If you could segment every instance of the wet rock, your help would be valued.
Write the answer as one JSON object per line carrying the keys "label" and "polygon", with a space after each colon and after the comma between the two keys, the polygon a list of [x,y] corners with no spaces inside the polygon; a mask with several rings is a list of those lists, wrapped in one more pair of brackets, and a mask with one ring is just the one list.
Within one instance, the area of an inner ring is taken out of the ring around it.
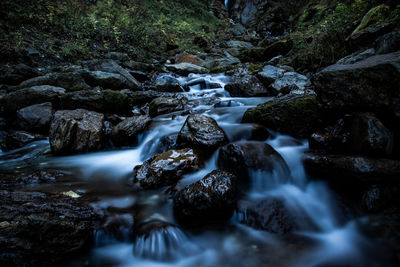
{"label": "wet rock", "polygon": [[151,79],[150,75],[145,72],[140,71],[136,70],[130,70],[129,73],[137,80],[139,81],[137,82],[145,82],[150,80]]}
{"label": "wet rock", "polygon": [[169,74],[162,74],[158,76],[155,81],[155,90],[161,92],[181,92],[184,90],[183,89],[179,82],[176,78]]}
{"label": "wet rock", "polygon": [[190,115],[186,120],[178,135],[177,143],[182,146],[187,146],[195,148],[214,150],[223,145],[227,144],[228,142],[226,135],[223,129],[218,126],[217,122],[213,119],[209,117],[202,115],[194,114],[196,115]]}
{"label": "wet rock", "polygon": [[0,67],[0,84],[15,85],[17,85],[22,82],[29,79],[40,75],[38,71],[22,63],[15,65],[5,65]]}
{"label": "wet rock", "polygon": [[66,178],[67,174],[63,172],[54,170],[40,170],[32,172],[17,174],[2,175],[0,182],[0,189],[8,189],[15,188],[19,186],[33,185],[42,184],[47,184],[56,182],[57,179]]}
{"label": "wet rock", "polygon": [[311,86],[311,81],[305,76],[295,72],[285,72],[282,77],[276,80],[275,81],[272,85],[272,86],[275,90],[279,92],[283,91],[284,88],[295,88],[290,90],[290,93],[295,94],[304,94],[306,88]]}
{"label": "wet rock", "polygon": [[270,96],[275,95],[274,92],[264,87],[262,83],[254,76],[250,75],[246,75],[239,80],[235,82],[226,84],[225,86],[225,90],[229,92],[232,97],[249,97],[266,96]]}
{"label": "wet rock", "polygon": [[162,114],[166,114],[171,113],[176,111],[180,111],[184,109],[183,101],[181,99],[169,97],[170,98],[164,97],[160,97],[155,99],[150,102],[149,110],[149,114],[151,117],[155,117]]}
{"label": "wet rock", "polygon": [[0,143],[0,146],[3,151],[8,151],[23,147],[24,146],[34,141],[45,139],[45,137],[41,135],[29,133],[24,131],[11,131],[11,132],[7,134],[4,138],[2,143]]}
{"label": "wet rock", "polygon": [[54,115],[51,123],[49,135],[51,148],[52,152],[57,154],[78,153],[100,150],[103,145],[103,131],[104,115],[99,113],[82,109],[75,110],[63,110],[57,111]]}
{"label": "wet rock", "polygon": [[355,32],[350,36],[346,39],[346,40],[349,46],[354,50],[362,48],[367,48],[372,47],[374,41],[379,37],[393,30],[393,25],[391,24],[387,24],[383,25],[374,27],[370,27],[357,31],[359,32]]}
{"label": "wet rock", "polygon": [[38,192],[6,191],[0,191],[0,200],[2,204],[0,207],[0,222],[8,221],[8,227],[0,227],[0,262],[7,265],[14,266],[48,266],[56,264],[58,262],[68,262],[73,254],[81,252],[91,240],[95,228],[98,224],[99,218],[90,207],[71,198],[57,194],[55,195],[49,195]]}
{"label": "wet rock", "polygon": [[103,94],[103,91],[92,89],[93,90],[88,90],[76,91],[67,93],[61,97],[62,109],[68,109],[72,110],[80,108],[96,111],[105,111],[106,107]]}
{"label": "wet rock", "polygon": [[181,150],[171,150],[158,155],[154,156],[147,160],[141,165],[136,166],[134,170],[134,180],[139,183],[142,188],[149,189],[156,189],[165,186],[174,184],[179,181],[184,174],[194,171],[199,169],[199,159],[195,152],[191,149],[186,148]]}
{"label": "wet rock", "polygon": [[400,176],[400,161],[388,159],[346,155],[338,155],[313,153],[309,153],[304,156],[303,161],[308,172],[322,178],[326,178],[333,182],[344,183],[384,183],[390,181],[394,181]]}
{"label": "wet rock", "polygon": [[267,231],[276,234],[286,234],[300,229],[299,222],[295,216],[293,215],[292,211],[288,209],[284,200],[280,198],[269,197],[265,199],[259,200],[255,202],[245,201],[240,201],[238,207],[238,213],[243,215],[242,218],[241,223],[245,224],[255,229]]}
{"label": "wet rock", "polygon": [[53,110],[51,102],[45,102],[47,103],[38,104],[26,107],[21,109],[17,111],[18,125],[22,128],[26,130],[43,131],[47,131],[53,114]]}
{"label": "wet rock", "polygon": [[242,119],[242,123],[256,123],[278,132],[302,138],[307,137],[317,128],[319,121],[319,110],[316,97],[312,95],[303,95],[299,96],[293,96],[278,98],[260,105],[254,108],[248,109],[245,113]]}
{"label": "wet rock", "polygon": [[179,147],[177,144],[177,142],[178,134],[169,134],[171,135],[167,135],[160,138],[160,143],[156,153],[163,153],[167,151],[175,149],[175,150],[179,148]]}
{"label": "wet rock", "polygon": [[400,60],[400,52],[374,56],[352,64],[342,65],[338,64],[327,67],[316,75],[313,81],[319,100],[327,110],[334,112],[342,113],[354,110],[363,110],[383,112],[387,112],[400,117],[399,103],[400,87],[400,70],[399,66]]}
{"label": "wet rock", "polygon": [[13,113],[22,108],[29,106],[46,102],[51,102],[55,106],[59,106],[60,99],[65,93],[65,89],[58,87],[45,85],[41,86],[36,86],[17,90],[10,93],[4,96],[3,100],[4,106],[4,111],[7,113]]}
{"label": "wet rock", "polygon": [[195,78],[185,83],[183,86],[186,91],[188,91],[191,89],[188,87],[194,87],[194,88],[203,90],[204,89],[211,89],[222,88],[221,84],[217,83],[210,82],[206,79],[202,78]]}
{"label": "wet rock", "polygon": [[119,114],[130,114],[132,113],[133,105],[133,101],[129,95],[122,91],[116,91],[107,89],[102,91],[105,106],[104,111],[111,112]]}
{"label": "wet rock", "polygon": [[266,128],[262,126],[255,124],[250,124],[246,126],[248,127],[244,127],[244,124],[242,124],[240,129],[236,132],[227,130],[228,134],[229,140],[233,141],[242,140],[263,141],[269,138],[270,134]]}
{"label": "wet rock", "polygon": [[248,169],[259,170],[271,173],[274,171],[278,172],[289,179],[290,175],[290,172],[286,163],[279,153],[274,150],[271,146],[263,142],[249,141],[244,142],[239,142],[226,145],[220,149],[218,157],[218,164],[219,168],[232,172],[240,178],[248,178]]}
{"label": "wet rock", "polygon": [[81,74],[83,73],[79,72],[55,73],[49,73],[45,75],[33,78],[25,81],[20,84],[20,88],[24,88],[36,86],[47,85],[64,88],[68,91],[74,91],[85,90],[90,89],[90,86],[86,83]]}
{"label": "wet rock", "polygon": [[186,187],[177,193],[174,199],[174,213],[181,221],[189,221],[194,223],[225,220],[231,217],[236,206],[236,176],[228,172],[219,170],[215,170],[207,175],[202,179]]}
{"label": "wet rock", "polygon": [[377,54],[385,54],[395,52],[400,50],[400,32],[392,32],[379,37],[375,42],[375,49]]}
{"label": "wet rock", "polygon": [[124,89],[132,89],[136,88],[134,84],[129,81],[124,77],[120,74],[104,72],[100,71],[91,71],[84,74],[85,80],[90,86],[94,87],[99,86],[105,89],[119,90]]}
{"label": "wet rock", "polygon": [[167,70],[174,72],[180,75],[186,76],[191,73],[199,73],[197,74],[209,73],[209,70],[203,67],[198,66],[194,64],[188,63],[181,63],[177,64],[166,64],[165,66]]}
{"label": "wet rock", "polygon": [[393,133],[386,128],[378,118],[371,113],[359,113],[354,116],[351,133],[351,148],[353,152],[360,152],[365,154],[376,155],[391,155],[393,150],[393,146],[394,138]]}
{"label": "wet rock", "polygon": [[264,86],[268,87],[273,84],[276,80],[282,78],[285,72],[285,70],[271,65],[266,65],[261,72],[258,73],[257,76],[259,79],[264,85]]}
{"label": "wet rock", "polygon": [[141,116],[136,116],[127,118],[115,126],[112,131],[112,139],[115,145],[132,145],[137,143],[137,136],[145,130],[151,122],[151,118],[146,115]]}
{"label": "wet rock", "polygon": [[119,92],[126,94],[129,98],[133,106],[140,106],[150,102],[155,99],[159,97],[173,97],[173,93],[158,92],[153,90],[143,91],[137,91],[123,90]]}

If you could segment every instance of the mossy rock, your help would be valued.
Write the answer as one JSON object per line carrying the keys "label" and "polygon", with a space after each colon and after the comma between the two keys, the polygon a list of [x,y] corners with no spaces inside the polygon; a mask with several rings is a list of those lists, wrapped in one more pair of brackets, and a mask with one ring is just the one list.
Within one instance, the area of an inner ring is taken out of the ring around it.
{"label": "mossy rock", "polygon": [[120,113],[125,113],[129,112],[132,108],[132,100],[125,94],[118,91],[108,89],[103,91],[103,96],[106,108],[108,111]]}
{"label": "mossy rock", "polygon": [[386,19],[390,12],[390,10],[389,6],[383,4],[378,6],[377,6],[369,10],[365,16],[363,18],[361,22],[358,26],[353,32],[352,35],[356,34],[359,31],[368,27],[376,26],[386,21]]}
{"label": "mossy rock", "polygon": [[288,134],[296,137],[305,138],[307,137],[317,128],[320,116],[316,96],[312,95],[302,95],[298,96],[288,96],[276,99],[247,110],[242,119],[242,123],[256,123],[264,126],[270,129],[284,134]]}

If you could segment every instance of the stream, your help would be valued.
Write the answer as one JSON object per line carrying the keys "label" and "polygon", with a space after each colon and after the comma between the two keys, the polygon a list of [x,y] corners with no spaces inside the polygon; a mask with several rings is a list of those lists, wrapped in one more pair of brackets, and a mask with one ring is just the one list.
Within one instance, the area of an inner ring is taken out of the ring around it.
{"label": "stream", "polygon": [[[64,191],[72,190],[86,199],[92,207],[106,215],[106,224],[113,226],[96,231],[93,247],[89,254],[71,262],[69,266],[83,265],[96,266],[252,266],[368,266],[368,260],[365,254],[371,247],[370,242],[359,233],[356,222],[344,214],[335,195],[324,182],[311,179],[306,175],[301,159],[304,152],[308,150],[308,142],[272,132],[270,137],[264,141],[273,147],[283,158],[289,167],[290,173],[289,177],[276,166],[274,172],[268,173],[256,170],[248,170],[250,185],[238,203],[252,203],[269,197],[283,200],[286,208],[302,227],[287,235],[281,235],[255,229],[244,224],[249,214],[238,208],[229,221],[222,225],[211,225],[200,228],[183,227],[175,219],[173,213],[173,202],[167,189],[133,192],[129,184],[133,168],[160,151],[161,137],[179,132],[188,115],[184,111],[155,117],[148,131],[140,135],[138,145],[132,148],[79,155],[60,157],[54,157],[47,153],[49,146],[48,140],[35,142],[23,148],[9,152],[0,152],[0,161],[1,171],[16,172],[28,169],[54,169],[66,171],[71,175],[55,184],[38,186],[43,191]],[[179,77],[180,84],[190,83],[190,91],[181,93],[192,103],[191,112],[202,114],[214,118],[227,135],[230,143],[248,139],[251,134],[251,125],[240,123],[242,116],[247,109],[268,101],[270,98],[232,98],[223,88],[230,78],[221,74],[211,75],[198,75],[192,74],[187,77]],[[185,175],[175,188],[180,189],[199,180],[212,171],[218,169],[218,150],[209,156],[202,170]],[[133,230],[138,222],[153,223],[153,228],[142,235],[136,235]]]}

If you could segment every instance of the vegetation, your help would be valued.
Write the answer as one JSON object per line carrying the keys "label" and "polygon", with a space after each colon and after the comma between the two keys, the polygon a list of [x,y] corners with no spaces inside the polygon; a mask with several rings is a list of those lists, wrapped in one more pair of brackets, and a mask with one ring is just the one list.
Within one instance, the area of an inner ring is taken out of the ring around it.
{"label": "vegetation", "polygon": [[[294,42],[294,47],[290,54],[292,65],[298,68],[302,68],[306,67],[314,70],[333,63],[352,52],[350,48],[346,46],[346,39],[353,33],[363,28],[376,26],[391,22],[399,23],[400,5],[396,5],[396,1],[368,0],[340,0],[336,1],[316,0],[311,0],[303,9],[296,25],[294,25],[295,30],[291,36]],[[382,2],[388,2],[383,5]]]}
{"label": "vegetation", "polygon": [[3,60],[10,60],[22,57],[28,53],[42,55],[48,58],[67,60],[73,60],[77,58],[84,58],[95,57],[108,51],[115,51],[126,52],[132,57],[147,58],[162,55],[168,48],[179,47],[188,51],[194,51],[199,48],[192,42],[195,37],[201,37],[209,41],[213,39],[219,27],[225,24],[209,13],[203,3],[193,0],[59,0],[55,1],[45,0],[30,1],[16,0],[2,0],[0,4],[0,48],[2,52]]}

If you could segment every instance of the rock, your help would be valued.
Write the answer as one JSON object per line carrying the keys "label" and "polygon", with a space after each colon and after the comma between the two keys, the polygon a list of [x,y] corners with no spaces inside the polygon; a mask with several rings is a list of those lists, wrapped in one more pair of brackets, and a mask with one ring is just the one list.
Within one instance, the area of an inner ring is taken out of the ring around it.
{"label": "rock", "polygon": [[119,92],[126,94],[129,98],[133,106],[140,106],[149,103],[153,100],[160,97],[172,97],[175,95],[171,93],[159,92],[153,90],[145,91],[137,91],[123,90]]}
{"label": "rock", "polygon": [[265,62],[279,55],[285,55],[292,49],[293,45],[292,41],[284,39],[283,40],[277,41],[264,48],[262,47],[256,47],[248,49],[243,51],[239,58],[243,61]]}
{"label": "rock", "polygon": [[374,155],[391,155],[393,150],[394,137],[392,132],[387,129],[377,117],[370,113],[359,113],[354,116],[351,133],[351,146],[352,152],[359,153]]}
{"label": "rock", "polygon": [[135,70],[137,70],[145,72],[150,72],[154,71],[155,67],[154,65],[141,62],[131,61],[126,61],[121,65],[123,66],[130,69]]}
{"label": "rock", "polygon": [[391,32],[389,33],[384,35],[378,38],[375,42],[375,46],[376,54],[385,54],[395,52],[400,50],[400,32]]}
{"label": "rock", "polygon": [[179,82],[176,78],[169,74],[161,74],[156,78],[155,83],[155,90],[161,92],[181,92],[184,90],[183,89]]}
{"label": "rock", "polygon": [[399,100],[400,92],[400,52],[388,54],[373,56],[353,64],[342,65],[338,64],[327,67],[316,75],[313,80],[318,97],[324,108],[332,112],[342,113],[354,110],[359,110],[376,111],[380,113],[387,112],[400,118]]}
{"label": "rock", "polygon": [[107,89],[102,91],[104,102],[105,107],[104,110],[108,112],[111,112],[119,114],[132,114],[133,102],[129,95],[122,91],[116,91]]}
{"label": "rock", "polygon": [[150,75],[144,72],[136,70],[130,70],[129,73],[137,80],[139,81],[137,82],[145,82],[150,80],[151,79]]}
{"label": "rock", "polygon": [[3,151],[8,151],[16,149],[23,147],[32,142],[40,140],[45,139],[45,137],[41,135],[36,134],[32,134],[24,131],[12,131],[6,135],[2,143],[0,143],[0,146]]}
{"label": "rock", "polygon": [[68,91],[74,91],[85,90],[90,89],[90,86],[86,83],[81,74],[83,73],[79,72],[55,73],[49,73],[45,75],[37,77],[27,80],[23,82],[19,85],[20,88],[24,88],[36,86],[47,85],[64,88]]}
{"label": "rock", "polygon": [[375,27],[368,27],[352,34],[346,40],[349,46],[354,50],[360,49],[363,48],[368,48],[372,47],[375,40],[379,37],[393,30],[393,25],[391,24],[386,24],[384,25],[379,25]]}
{"label": "rock", "polygon": [[79,153],[100,150],[103,146],[103,131],[104,115],[99,113],[82,109],[75,110],[63,110],[57,111],[54,115],[51,123],[49,135],[51,148],[52,152],[56,154]]}
{"label": "rock", "polygon": [[29,79],[40,75],[38,71],[22,63],[15,65],[5,65],[0,67],[0,84],[15,85],[17,85],[24,81]]}
{"label": "rock", "polygon": [[274,92],[264,87],[262,83],[254,76],[250,75],[247,75],[235,82],[226,84],[225,86],[225,90],[229,92],[232,97],[251,97],[266,96],[270,96],[275,95]]}
{"label": "rock", "polygon": [[339,60],[336,64],[340,64],[344,65],[349,64],[353,64],[355,63],[363,60],[374,55],[375,55],[376,52],[375,49],[371,48],[366,50],[365,50],[362,52],[356,52]]}
{"label": "rock", "polygon": [[337,155],[333,155],[329,154],[325,155],[316,153],[309,153],[304,156],[304,163],[307,171],[312,174],[319,176],[317,177],[328,179],[333,182],[344,183],[385,183],[389,181],[396,181],[400,174],[400,161],[388,159],[357,156]]}
{"label": "rock", "polygon": [[112,131],[112,139],[114,144],[121,145],[132,145],[137,143],[137,136],[145,130],[151,122],[151,118],[146,115],[141,116],[136,116],[127,118],[114,127]]}
{"label": "rock", "polygon": [[89,90],[76,91],[67,93],[61,97],[62,109],[68,109],[72,110],[80,108],[96,111],[105,111],[106,107],[104,100],[103,91],[97,89],[93,89]]}
{"label": "rock", "polygon": [[184,63],[188,63],[196,65],[203,67],[204,63],[202,59],[194,55],[184,52],[175,56],[175,63],[177,64]]}
{"label": "rock", "polygon": [[150,102],[149,111],[149,113],[151,117],[155,117],[162,114],[166,114],[171,113],[176,111],[180,111],[184,109],[184,107],[183,103],[181,99],[169,97],[170,98],[164,97],[160,97],[155,99]]}
{"label": "rock", "polygon": [[68,177],[66,173],[60,171],[50,170],[43,170],[33,171],[33,173],[30,169],[28,173],[13,174],[7,175],[2,175],[0,185],[0,189],[10,189],[23,186],[29,185],[29,186],[41,184],[48,184],[56,182],[57,179],[62,179]]}
{"label": "rock", "polygon": [[270,65],[266,65],[261,72],[258,73],[257,76],[262,83],[263,83],[265,87],[269,87],[271,85],[277,80],[283,77],[283,76],[286,71],[283,69]]}
{"label": "rock", "polygon": [[383,21],[386,16],[389,15],[390,10],[389,6],[383,4],[373,8],[366,13],[361,22],[355,30],[353,31],[352,36],[354,35],[361,30],[366,28],[370,26],[374,26],[375,25],[381,21]]}
{"label": "rock", "polygon": [[194,88],[202,90],[205,89],[211,89],[222,88],[221,84],[219,83],[210,82],[210,81],[204,78],[196,78],[191,80],[190,80],[183,85],[184,89],[187,91],[191,90],[190,89],[190,87],[194,87]]}
{"label": "rock", "polygon": [[53,114],[53,110],[51,102],[45,102],[47,103],[38,104],[26,107],[19,110],[17,112],[18,125],[25,130],[47,131]]}
{"label": "rock", "polygon": [[238,213],[243,214],[241,223],[245,224],[255,229],[267,231],[276,234],[286,234],[300,229],[299,221],[297,219],[294,215],[292,211],[288,209],[284,200],[280,198],[274,197],[269,197],[255,202],[245,201],[240,201],[238,207]]}
{"label": "rock", "polygon": [[223,129],[218,126],[217,122],[213,119],[209,117],[202,115],[194,114],[196,115],[190,115],[186,120],[178,135],[177,143],[181,146],[186,146],[190,147],[203,149],[214,150],[223,145],[227,144],[228,142],[226,135]]}
{"label": "rock", "polygon": [[209,70],[203,67],[198,66],[190,63],[180,63],[178,64],[166,64],[165,66],[167,70],[174,72],[180,75],[186,76],[191,73],[196,73],[200,74],[209,73]]}
{"label": "rock", "polygon": [[121,75],[120,74],[104,72],[100,71],[91,71],[84,74],[85,80],[90,86],[94,87],[99,86],[105,89],[119,90],[124,89],[136,89],[136,86]]}
{"label": "rock", "polygon": [[294,96],[278,98],[260,105],[254,108],[248,109],[245,113],[242,119],[242,123],[256,123],[264,126],[272,130],[298,137],[304,138],[309,136],[318,125],[320,116],[319,113],[316,97],[312,95],[304,95],[300,96]]}
{"label": "rock", "polygon": [[158,155],[154,156],[147,160],[141,165],[136,166],[134,170],[134,180],[139,183],[142,188],[149,189],[156,189],[165,186],[172,185],[178,182],[184,174],[194,171],[199,169],[199,161],[198,157],[192,149],[187,148],[180,150],[171,150]]}
{"label": "rock", "polygon": [[59,194],[49,195],[38,192],[6,191],[4,190],[0,192],[0,200],[2,204],[0,207],[0,222],[7,221],[10,225],[5,228],[0,228],[0,262],[12,266],[50,266],[62,262],[69,262],[72,256],[84,250],[85,246],[89,244],[93,236],[93,231],[97,226],[100,219],[89,206],[78,202],[79,201]]}
{"label": "rock", "polygon": [[58,87],[44,85],[42,86],[36,86],[28,88],[20,89],[12,92],[4,96],[3,100],[4,106],[4,111],[7,113],[13,113],[22,108],[29,106],[46,102],[51,102],[55,106],[59,106],[60,99],[65,93],[65,89]]}
{"label": "rock", "polygon": [[255,47],[249,42],[247,42],[235,40],[231,40],[227,42],[227,46],[231,48],[250,48]]}
{"label": "rock", "polygon": [[105,55],[106,60],[107,59],[109,59],[118,61],[122,62],[125,61],[129,61],[130,58],[129,58],[128,54],[119,52],[110,52]]}
{"label": "rock", "polygon": [[186,187],[177,193],[174,199],[174,213],[177,218],[183,221],[194,223],[219,221],[228,219],[231,217],[236,206],[236,182],[237,178],[232,174],[228,172],[219,170],[215,170],[207,175],[202,179]]}
{"label": "rock", "polygon": [[178,147],[177,142],[178,134],[170,134],[160,138],[159,142],[160,142],[158,147],[157,148],[156,153],[163,153],[170,150],[174,150],[179,149],[179,145]]}
{"label": "rock", "polygon": [[256,141],[263,141],[267,140],[270,135],[270,134],[266,128],[257,124],[247,124],[249,125],[242,124],[240,128],[235,131],[231,131],[227,130],[229,138],[229,140],[233,141],[246,140],[251,141],[249,140]]}
{"label": "rock", "polygon": [[288,88],[298,88],[296,89],[291,91],[291,93],[300,94],[304,94],[306,88],[310,86],[311,85],[311,81],[305,76],[295,72],[285,72],[282,77],[276,80],[275,81],[272,85],[272,86],[275,90],[279,92],[284,91],[281,89]]}
{"label": "rock", "polygon": [[280,175],[285,176],[287,180],[290,176],[290,172],[286,163],[279,153],[274,150],[271,146],[263,142],[251,141],[247,141],[245,142],[239,142],[226,145],[220,149],[218,157],[218,165],[221,169],[230,171],[240,178],[248,178],[248,170],[261,170],[269,173],[276,172]]}

